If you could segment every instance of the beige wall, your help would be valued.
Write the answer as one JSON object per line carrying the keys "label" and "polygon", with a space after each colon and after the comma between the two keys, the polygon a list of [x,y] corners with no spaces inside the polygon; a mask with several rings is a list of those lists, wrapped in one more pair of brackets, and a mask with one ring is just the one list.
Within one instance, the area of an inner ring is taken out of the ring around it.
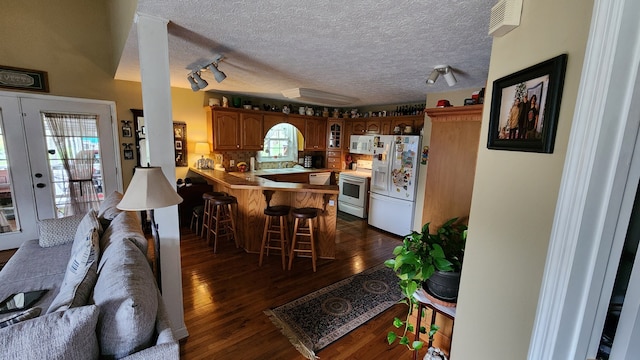
{"label": "beige wall", "polygon": [[[0,64],[10,66],[48,71],[50,95],[116,101],[118,128],[121,120],[133,120],[130,108],[142,109],[141,83],[113,80],[115,55],[120,53],[124,41],[122,37],[128,35],[128,31],[121,28],[126,21],[122,17],[132,19],[135,3],[124,2],[62,0],[54,2],[41,1],[36,4],[16,1],[1,1],[4,21],[0,21]],[[193,152],[195,142],[203,140],[206,127],[204,107],[204,93],[183,89],[172,89],[173,119],[187,122],[187,146],[190,165],[197,160]],[[136,161],[121,159],[124,188],[128,185]],[[186,168],[176,168],[176,178],[185,176]],[[118,143],[133,142],[133,138],[120,138]],[[112,37],[112,27],[121,29]],[[112,20],[104,15],[111,14]],[[122,153],[122,146],[117,150]]]}
{"label": "beige wall", "polygon": [[548,154],[487,150],[486,145],[490,107],[486,106],[484,111],[469,227],[468,242],[462,276],[452,357],[458,359],[526,359],[538,299],[549,240],[574,109],[591,16],[592,1],[570,0],[559,2],[552,0],[524,1],[521,26],[502,37],[494,39],[485,104],[491,104],[492,83],[496,79],[563,53],[569,54],[554,154]]}

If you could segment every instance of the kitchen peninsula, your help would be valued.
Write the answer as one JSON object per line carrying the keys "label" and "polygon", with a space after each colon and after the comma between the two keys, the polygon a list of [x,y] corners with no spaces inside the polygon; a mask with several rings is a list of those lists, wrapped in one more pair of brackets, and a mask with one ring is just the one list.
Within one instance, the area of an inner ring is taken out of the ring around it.
{"label": "kitchen peninsula", "polygon": [[319,258],[335,259],[335,246],[338,185],[314,185],[306,183],[297,182],[301,174],[309,174],[315,172],[326,172],[326,170],[288,169],[276,169],[260,170],[253,172],[228,172],[209,169],[202,169],[190,168],[188,176],[193,177],[200,176],[213,186],[214,191],[224,191],[237,198],[238,206],[236,217],[236,224],[239,242],[248,253],[259,253],[260,249],[265,218],[263,211],[267,206],[286,205],[293,207],[314,207],[320,209],[316,224],[318,228],[316,243],[316,250]]}

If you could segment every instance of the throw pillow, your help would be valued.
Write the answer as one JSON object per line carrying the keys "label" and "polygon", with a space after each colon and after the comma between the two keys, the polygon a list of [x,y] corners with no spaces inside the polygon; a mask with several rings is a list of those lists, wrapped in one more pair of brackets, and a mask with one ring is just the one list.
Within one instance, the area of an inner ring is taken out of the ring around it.
{"label": "throw pillow", "polygon": [[19,323],[19,322],[34,318],[40,315],[41,311],[41,307],[34,307],[19,313],[13,314],[2,319],[0,319],[0,328],[4,328],[11,325]]}
{"label": "throw pillow", "polygon": [[98,315],[98,309],[94,304],[38,317],[29,321],[21,322],[9,327],[0,329],[0,348],[3,352],[0,356],[4,359],[62,359],[69,360],[98,359],[99,349],[95,332]]}
{"label": "throw pillow", "polygon": [[91,210],[86,213],[79,224],[75,233],[73,246],[71,252],[72,254],[76,253],[85,240],[86,236],[91,229],[97,229],[99,238],[102,234],[102,227],[98,219],[96,210]]}
{"label": "throw pillow", "polygon": [[40,220],[38,223],[40,235],[39,236],[39,245],[42,247],[50,247],[64,244],[73,241],[75,232],[77,228],[84,216],[84,214],[80,215],[75,215],[62,218]]}
{"label": "throw pillow", "polygon": [[104,251],[99,269],[100,273],[94,289],[92,302],[100,308],[100,313],[96,331],[98,336],[102,357],[119,359],[151,345],[155,331],[156,321],[158,310],[158,292],[154,276],[145,256],[132,242],[126,239],[113,240]]}
{"label": "throw pillow", "polygon": [[103,219],[110,221],[114,219],[122,210],[117,209],[118,203],[122,200],[123,194],[119,192],[115,191],[106,197],[100,205],[98,212],[98,218],[102,220]]}
{"label": "throw pillow", "polygon": [[97,261],[99,254],[99,239],[97,229],[90,229],[86,235],[84,240],[78,247],[77,251],[72,254],[69,260],[63,281],[58,294],[48,308],[47,313],[64,310],[74,307],[85,305],[89,298],[97,277]]}

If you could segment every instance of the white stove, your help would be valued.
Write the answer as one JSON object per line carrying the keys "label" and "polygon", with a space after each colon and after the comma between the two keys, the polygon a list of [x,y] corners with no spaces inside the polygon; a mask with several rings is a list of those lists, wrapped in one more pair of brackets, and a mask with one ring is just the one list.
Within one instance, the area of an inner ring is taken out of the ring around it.
{"label": "white stove", "polygon": [[340,193],[338,197],[338,210],[362,218],[367,218],[367,213],[369,194],[369,185],[372,174],[372,160],[358,160],[356,164],[356,170],[348,171],[341,171],[339,178],[339,185]]}

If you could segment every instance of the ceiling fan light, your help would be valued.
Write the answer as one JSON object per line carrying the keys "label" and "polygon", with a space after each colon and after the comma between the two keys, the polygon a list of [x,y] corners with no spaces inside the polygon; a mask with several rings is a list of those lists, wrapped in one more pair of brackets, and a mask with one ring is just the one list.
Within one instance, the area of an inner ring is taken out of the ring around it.
{"label": "ceiling fan light", "polygon": [[447,67],[443,75],[443,76],[447,83],[450,87],[455,85],[457,82],[457,80],[454,75],[453,72],[450,67]]}

